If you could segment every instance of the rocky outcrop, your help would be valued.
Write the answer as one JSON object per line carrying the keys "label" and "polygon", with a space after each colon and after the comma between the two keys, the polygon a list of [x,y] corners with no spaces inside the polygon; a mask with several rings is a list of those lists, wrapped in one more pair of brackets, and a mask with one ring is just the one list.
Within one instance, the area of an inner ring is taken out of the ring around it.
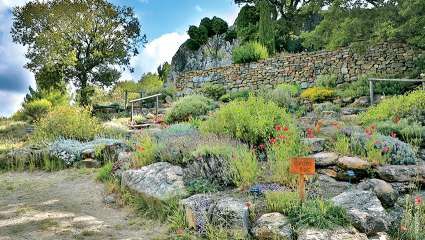
{"label": "rocky outcrop", "polygon": [[376,171],[377,171],[379,177],[384,180],[388,182],[412,182],[416,181],[421,183],[425,183],[425,165],[409,165],[405,166],[401,165],[385,165],[387,166],[383,166],[377,167]]}
{"label": "rocky outcrop", "polygon": [[344,192],[350,189],[353,185],[346,182],[337,181],[333,178],[325,175],[318,175],[316,179],[311,183],[307,184],[308,192],[309,196],[314,197],[319,197],[327,199],[329,199],[339,195]]}
{"label": "rocky outcrop", "polygon": [[315,159],[316,168],[317,167],[326,167],[336,165],[338,158],[338,154],[333,152],[319,152],[321,153],[317,153],[310,156],[311,158]]}
{"label": "rocky outcrop", "polygon": [[166,200],[175,197],[181,197],[187,195],[187,194],[183,179],[183,169],[178,166],[174,166],[165,162],[160,162],[149,165],[137,170],[128,170],[122,173],[121,185],[127,187],[131,190],[145,196],[155,198],[161,200]]}
{"label": "rocky outcrop", "polygon": [[254,237],[259,240],[272,240],[274,239],[289,240],[293,239],[294,233],[291,225],[287,217],[279,213],[268,213],[263,215],[256,221],[252,231]]}
{"label": "rocky outcrop", "polygon": [[199,49],[195,51],[189,49],[186,44],[182,44],[178,50],[175,54],[172,59],[171,66],[171,72],[169,76],[169,81],[174,82],[181,73],[189,71],[200,70],[204,70],[213,68],[222,67],[228,66],[232,64],[232,52],[235,47],[240,45],[238,40],[234,40],[231,42],[225,40],[225,34],[219,35],[209,38],[208,42]]}
{"label": "rocky outcrop", "polygon": [[385,207],[390,207],[394,206],[394,205],[397,200],[398,196],[397,192],[393,189],[392,185],[382,180],[378,179],[369,179],[362,182],[358,185],[358,189],[366,191],[372,191],[376,194],[378,198]]}
{"label": "rocky outcrop", "polygon": [[367,191],[354,190],[345,192],[333,198],[332,200],[336,205],[341,207],[347,210],[347,212],[351,219],[353,226],[357,228],[360,232],[368,234],[372,234],[380,232],[386,232],[389,226],[388,217],[385,210],[377,197],[375,193]]}

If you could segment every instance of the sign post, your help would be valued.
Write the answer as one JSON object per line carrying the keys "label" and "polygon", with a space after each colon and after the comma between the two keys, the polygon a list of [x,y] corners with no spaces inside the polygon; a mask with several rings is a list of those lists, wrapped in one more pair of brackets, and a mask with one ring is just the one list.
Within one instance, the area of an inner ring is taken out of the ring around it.
{"label": "sign post", "polygon": [[305,196],[305,175],[314,175],[315,173],[315,160],[311,158],[303,158],[299,157],[301,158],[295,158],[291,159],[290,166],[290,173],[299,175],[298,182],[298,187],[299,195],[301,202],[304,202]]}

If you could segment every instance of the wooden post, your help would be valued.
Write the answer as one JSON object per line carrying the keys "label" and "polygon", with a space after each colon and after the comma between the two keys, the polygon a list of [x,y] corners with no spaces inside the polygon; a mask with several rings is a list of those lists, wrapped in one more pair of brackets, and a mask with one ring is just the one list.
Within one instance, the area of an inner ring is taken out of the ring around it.
{"label": "wooden post", "polygon": [[374,97],[373,86],[373,81],[371,80],[369,80],[370,92],[370,105],[372,106],[374,101]]}
{"label": "wooden post", "polygon": [[304,202],[305,198],[305,175],[303,174],[299,174],[299,178],[298,182],[299,186],[298,185],[299,197],[301,202]]}
{"label": "wooden post", "polygon": [[125,94],[125,108],[127,112],[128,98],[128,92],[126,89]]}
{"label": "wooden post", "polygon": [[131,124],[133,124],[133,116],[134,108],[134,104],[135,103],[131,102]]}

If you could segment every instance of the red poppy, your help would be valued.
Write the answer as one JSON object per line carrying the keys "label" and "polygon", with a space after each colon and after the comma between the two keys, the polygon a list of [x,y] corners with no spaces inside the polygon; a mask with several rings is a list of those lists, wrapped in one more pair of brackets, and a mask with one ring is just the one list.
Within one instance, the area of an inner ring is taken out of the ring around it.
{"label": "red poppy", "polygon": [[259,149],[265,149],[265,145],[264,144],[260,144],[259,147]]}
{"label": "red poppy", "polygon": [[386,147],[383,147],[383,152],[385,153],[389,152],[390,148],[388,146],[384,146]]}
{"label": "red poppy", "polygon": [[251,208],[252,204],[250,202],[246,202],[245,205],[245,207],[250,208]]}
{"label": "red poppy", "polygon": [[419,196],[418,195],[415,199],[415,204],[417,205],[421,205],[422,201],[421,197]]}
{"label": "red poppy", "polygon": [[278,131],[281,131],[282,129],[283,128],[279,125],[278,125],[274,128]]}
{"label": "red poppy", "polygon": [[391,137],[396,138],[397,136],[398,135],[394,132],[393,131],[390,135]]}
{"label": "red poppy", "polygon": [[370,137],[371,135],[372,137],[373,131],[370,129],[369,128],[365,129],[365,131],[366,135]]}
{"label": "red poppy", "polygon": [[381,142],[377,140],[377,141],[374,142],[375,145],[380,145],[381,143]]}
{"label": "red poppy", "polygon": [[270,143],[276,143],[278,141],[274,138],[272,138],[271,140],[270,138]]}
{"label": "red poppy", "polygon": [[284,127],[283,130],[284,131],[286,132],[290,129],[288,127]]}
{"label": "red poppy", "polygon": [[288,137],[284,135],[279,135],[279,138],[282,139],[286,139]]}

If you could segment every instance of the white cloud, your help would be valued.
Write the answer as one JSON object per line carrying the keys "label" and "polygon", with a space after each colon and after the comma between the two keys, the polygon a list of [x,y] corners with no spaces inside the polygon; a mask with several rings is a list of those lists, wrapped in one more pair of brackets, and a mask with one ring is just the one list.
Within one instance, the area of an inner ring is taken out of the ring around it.
{"label": "white cloud", "polygon": [[195,6],[195,10],[199,12],[203,12],[203,8],[202,10],[201,6],[197,5]]}
{"label": "white cloud", "polygon": [[20,108],[20,106],[24,99],[26,94],[22,93],[14,93],[0,90],[0,116],[10,116]]}
{"label": "white cloud", "polygon": [[[158,66],[166,61],[171,62],[172,58],[180,46],[188,39],[188,35],[186,33],[182,33],[172,32],[163,35],[149,42],[139,55],[133,58],[130,64],[135,68],[135,72],[130,74],[134,80],[138,80],[143,73],[152,72],[156,72]],[[129,80],[130,73],[126,72],[122,74],[121,79]]]}
{"label": "white cloud", "polygon": [[0,14],[3,10],[4,11],[8,9],[11,9],[12,7],[24,5],[29,0],[1,0],[0,3]]}

